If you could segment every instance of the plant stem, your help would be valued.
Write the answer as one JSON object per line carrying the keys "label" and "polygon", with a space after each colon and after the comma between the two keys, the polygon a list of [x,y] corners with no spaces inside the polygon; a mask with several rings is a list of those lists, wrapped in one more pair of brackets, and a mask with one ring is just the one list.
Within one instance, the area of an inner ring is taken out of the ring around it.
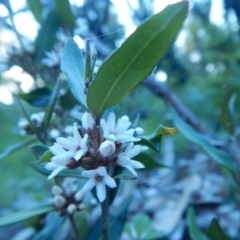
{"label": "plant stem", "polygon": [[77,229],[73,216],[73,214],[72,214],[68,216],[68,218],[72,227],[73,233],[74,231],[75,239],[77,240],[81,240],[81,238]]}

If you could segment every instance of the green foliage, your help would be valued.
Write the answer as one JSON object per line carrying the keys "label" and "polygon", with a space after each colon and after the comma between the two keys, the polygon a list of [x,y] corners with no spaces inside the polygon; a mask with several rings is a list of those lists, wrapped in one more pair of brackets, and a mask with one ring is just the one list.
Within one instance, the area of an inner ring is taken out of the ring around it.
{"label": "green foliage", "polygon": [[152,17],[143,24],[123,43],[121,47],[112,54],[103,64],[99,70],[93,82],[89,88],[87,99],[88,106],[92,113],[99,119],[105,110],[117,104],[139,84],[143,81],[146,76],[150,74],[153,69],[166,52],[169,47],[175,38],[186,16],[188,6],[187,2],[182,2],[170,6]]}
{"label": "green foliage", "polygon": [[217,220],[218,219],[213,219],[207,231],[207,236],[211,238],[213,240],[229,240],[229,239],[225,234],[221,228]]}
{"label": "green foliage", "polygon": [[43,214],[47,213],[54,210],[53,206],[48,204],[48,205],[39,206],[34,208],[21,211],[0,218],[0,227],[7,225],[13,224],[17,222],[23,221],[32,217],[34,217]]}
{"label": "green foliage", "polygon": [[84,106],[87,107],[85,91],[84,76],[84,59],[81,51],[73,39],[69,39],[69,40],[66,44],[63,50],[62,57],[61,65],[61,69],[66,75],[69,87],[72,93],[78,102]]}
{"label": "green foliage", "polygon": [[27,0],[27,3],[29,8],[33,14],[35,18],[38,22],[41,22],[42,16],[42,5],[40,0]]}

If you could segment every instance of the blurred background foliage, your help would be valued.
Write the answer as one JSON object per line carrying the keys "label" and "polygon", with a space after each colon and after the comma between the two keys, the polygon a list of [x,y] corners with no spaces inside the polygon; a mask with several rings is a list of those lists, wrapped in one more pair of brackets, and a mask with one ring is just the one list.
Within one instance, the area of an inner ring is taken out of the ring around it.
{"label": "blurred background foliage", "polygon": [[[16,100],[12,100],[5,88],[15,94],[22,92],[28,92],[35,88],[47,87],[52,89],[60,72],[60,66],[57,60],[54,65],[42,63],[47,51],[54,51],[58,54],[64,44],[66,38],[76,36],[79,44],[89,37],[92,41],[93,45],[100,46],[102,51],[98,51],[99,57],[99,66],[109,51],[113,51],[126,39],[126,30],[124,24],[119,22],[119,13],[115,6],[114,1],[106,0],[84,0],[78,5],[73,0],[70,6],[68,1],[54,0],[44,0],[40,1],[28,0],[22,8],[15,13],[8,0],[1,0],[0,4],[8,10],[8,14],[0,19],[0,43],[2,54],[0,62],[1,75],[0,82],[0,107],[2,124],[0,126],[1,138],[0,153],[13,144],[29,139],[29,136],[20,136],[17,123],[22,114]],[[154,72],[156,79],[167,86],[194,114],[203,125],[221,141],[228,141],[229,137],[225,130],[221,120],[222,106],[228,102],[232,96],[236,95],[236,107],[240,104],[239,94],[240,86],[239,80],[240,72],[240,32],[239,28],[240,16],[240,0],[223,0],[224,20],[222,24],[214,23],[210,20],[212,0],[191,0],[189,15],[178,38],[166,55],[164,59],[160,61]],[[29,148],[24,148],[0,160],[0,187],[2,191],[0,208],[5,209],[6,207],[19,208],[33,201],[42,201],[45,197],[46,189],[50,189],[50,183],[45,181],[45,177],[37,174],[30,168],[29,163],[34,160]],[[173,126],[172,118],[167,104],[165,100],[156,96],[144,85],[140,85],[135,91],[128,95],[117,108],[118,115],[127,114],[132,119],[139,119],[138,126],[144,127],[146,134],[151,133],[159,122],[165,126]],[[154,13],[154,0],[129,1],[128,2],[129,16],[136,27]],[[18,32],[11,19],[20,12],[28,15],[30,10],[38,23],[39,29],[36,37],[32,40]],[[195,146],[190,145],[182,135],[173,137],[178,158],[191,156],[200,150]],[[60,98],[60,105],[65,111],[70,111],[73,106],[74,99],[64,96]],[[13,41],[6,43],[1,37],[6,30],[12,32],[14,36]],[[16,66],[21,67],[20,72],[25,75],[20,80],[18,75],[7,74],[12,69],[16,70]],[[25,105],[28,112],[32,113],[40,109]],[[240,110],[234,113],[236,123],[239,122]],[[9,103],[5,100],[10,97]]]}

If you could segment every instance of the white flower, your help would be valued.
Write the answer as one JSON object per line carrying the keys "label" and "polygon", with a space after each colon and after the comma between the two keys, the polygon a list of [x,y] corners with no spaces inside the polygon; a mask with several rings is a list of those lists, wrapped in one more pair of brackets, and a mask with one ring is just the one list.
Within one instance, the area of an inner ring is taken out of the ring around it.
{"label": "white flower", "polygon": [[149,148],[138,145],[135,145],[132,143],[130,143],[127,147],[124,152],[122,152],[118,155],[117,164],[128,169],[133,175],[137,177],[138,175],[136,171],[133,169],[138,169],[146,167],[141,163],[137,161],[130,159],[133,157],[139,154],[140,152],[148,149]]}
{"label": "white flower", "polygon": [[133,141],[138,141],[141,139],[133,137],[133,135],[135,131],[135,129],[127,129],[130,127],[131,123],[126,115],[118,119],[117,126],[115,123],[115,114],[112,112],[111,112],[108,117],[107,121],[106,121],[103,119],[100,120],[100,124],[103,130],[103,135],[106,139],[111,141],[123,143]]}
{"label": "white flower", "polygon": [[85,177],[90,178],[84,186],[82,190],[80,191],[84,194],[89,191],[93,189],[96,185],[96,188],[97,196],[100,202],[102,202],[105,200],[106,196],[106,189],[105,185],[106,185],[111,188],[112,188],[116,187],[116,183],[115,180],[108,175],[106,169],[103,167],[98,167],[97,169],[93,170],[87,170],[82,172],[82,176]]}
{"label": "white flower", "polygon": [[88,129],[92,129],[91,130],[95,127],[93,126],[96,125],[94,120],[92,116],[92,115],[87,112],[85,112],[82,117],[82,127],[87,131]]}
{"label": "white flower", "polygon": [[46,58],[43,58],[41,61],[41,63],[47,65],[45,66],[52,67],[58,65],[60,61],[60,58],[57,52],[55,51],[47,51],[45,52]]}
{"label": "white flower", "polygon": [[116,148],[115,143],[111,141],[107,140],[103,142],[102,142],[99,148],[99,153],[100,151],[101,156],[105,157],[109,157],[110,156],[115,152]]}
{"label": "white flower", "polygon": [[74,161],[79,161],[81,157],[85,155],[86,154],[88,150],[87,143],[88,136],[89,135],[85,134],[83,139],[78,132],[78,127],[76,123],[74,123],[73,130],[73,138],[69,138],[69,139],[61,137],[57,138],[56,137],[56,142],[53,146],[49,148],[51,152],[56,156],[51,157],[51,162],[47,163],[45,167],[48,170],[53,170],[53,172],[49,175],[48,179],[50,179],[57,175],[58,173],[67,167],[66,165],[72,162],[72,159],[76,160]]}
{"label": "white flower", "polygon": [[30,116],[30,119],[36,127],[40,127],[43,121],[45,114],[45,112],[38,112],[40,113],[35,113]]}

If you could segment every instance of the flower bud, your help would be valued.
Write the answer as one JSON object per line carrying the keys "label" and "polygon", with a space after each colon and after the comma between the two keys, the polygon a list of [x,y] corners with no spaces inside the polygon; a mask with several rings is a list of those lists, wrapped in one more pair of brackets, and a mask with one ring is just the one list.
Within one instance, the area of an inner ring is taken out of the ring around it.
{"label": "flower bud", "polygon": [[76,201],[81,201],[83,199],[84,195],[81,191],[79,191],[74,195],[76,196],[74,196]]}
{"label": "flower bud", "polygon": [[129,122],[129,117],[125,115],[120,118],[122,122]]}
{"label": "flower bud", "polygon": [[100,151],[101,156],[106,157],[108,157],[112,155],[115,151],[116,150],[115,143],[111,141],[107,140],[105,141],[101,144],[99,148],[99,153]]}
{"label": "flower bud", "polygon": [[62,196],[60,195],[58,195],[54,197],[53,201],[54,205],[58,208],[62,208],[66,203],[66,199]]}
{"label": "flower bud", "polygon": [[68,215],[69,214],[73,214],[77,209],[76,205],[74,204],[70,204],[67,208]]}
{"label": "flower bud", "polygon": [[55,185],[52,187],[52,194],[55,196],[60,195],[64,192],[63,191],[59,186]]}
{"label": "flower bud", "polygon": [[95,124],[95,122],[92,116],[92,115],[87,112],[85,112],[82,117],[82,127],[86,130],[88,130],[88,128],[90,129],[94,129],[93,128]]}
{"label": "flower bud", "polygon": [[138,127],[136,128],[135,129],[135,130],[138,135],[142,135],[144,132],[143,128]]}

